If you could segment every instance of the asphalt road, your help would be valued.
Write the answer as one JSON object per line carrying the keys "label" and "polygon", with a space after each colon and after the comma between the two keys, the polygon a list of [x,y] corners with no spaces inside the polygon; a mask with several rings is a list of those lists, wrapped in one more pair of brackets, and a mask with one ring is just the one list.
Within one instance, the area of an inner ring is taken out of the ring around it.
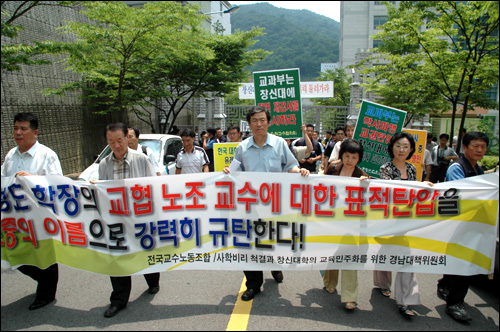
{"label": "asphalt road", "polygon": [[269,272],[264,272],[265,281],[262,293],[258,294],[253,301],[250,316],[232,314],[243,279],[243,273],[238,271],[175,271],[162,273],[160,282],[161,288],[157,295],[148,295],[146,282],[142,276],[133,276],[131,297],[127,308],[111,318],[104,318],[103,314],[109,304],[111,285],[108,277],[59,265],[59,282],[56,301],[43,308],[33,311],[27,309],[33,300],[36,283],[28,277],[17,271],[1,269],[1,330],[161,330],[205,330],[226,331],[231,315],[238,321],[248,317],[247,330],[395,330],[410,330],[499,331],[499,314],[498,291],[492,290],[492,282],[482,282],[470,289],[466,299],[467,307],[473,319],[469,324],[458,323],[445,313],[445,303],[436,297],[436,283],[441,275],[419,274],[418,278],[422,304],[414,307],[419,315],[410,319],[404,317],[398,312],[394,297],[386,298],[372,287],[372,271],[363,271],[358,274],[360,285],[357,309],[353,313],[344,310],[338,293],[330,294],[323,290],[322,280],[319,271],[284,271],[284,283],[277,284]]}

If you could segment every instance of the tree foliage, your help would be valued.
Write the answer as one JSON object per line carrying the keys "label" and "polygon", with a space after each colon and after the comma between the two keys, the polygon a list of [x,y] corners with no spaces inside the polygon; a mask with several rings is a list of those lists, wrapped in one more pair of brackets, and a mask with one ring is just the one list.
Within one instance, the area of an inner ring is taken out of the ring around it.
{"label": "tree foliage", "polygon": [[326,72],[322,72],[317,80],[320,81],[334,81],[334,98],[313,98],[312,100],[315,104],[325,106],[349,106],[350,102],[350,84],[352,79],[344,70],[340,68],[336,68],[335,70],[327,70]]}
{"label": "tree foliage", "polygon": [[[67,54],[66,65],[68,70],[83,74],[83,80],[64,85],[60,88],[55,90],[47,90],[48,93],[62,94],[69,90],[83,88],[86,92],[87,97],[99,105],[101,114],[116,110],[125,111],[127,107],[134,105],[144,97],[143,90],[139,88],[144,84],[144,67],[157,57],[160,49],[171,48],[171,52],[175,52],[176,34],[184,34],[188,31],[188,27],[198,24],[201,19],[192,8],[182,6],[174,2],[164,2],[146,3],[143,9],[131,8],[121,2],[105,1],[93,1],[84,3],[85,9],[81,12],[88,17],[93,23],[71,22],[62,28],[65,33],[71,33],[76,35],[78,39],[76,43],[67,44]],[[170,55],[175,57],[182,52],[178,52]],[[180,29],[183,24],[186,28]]]}
{"label": "tree foliage", "polygon": [[485,90],[498,82],[498,3],[475,1],[464,2],[448,1],[403,1],[398,8],[388,3],[389,20],[383,26],[381,31],[371,38],[384,41],[383,46],[376,50],[380,53],[369,60],[374,62],[379,61],[381,65],[365,68],[365,72],[382,73],[369,83],[370,88],[396,104],[403,101],[402,105],[407,102],[409,110],[418,114],[425,110],[426,103],[430,110],[437,109],[447,110],[442,104],[443,99],[451,106],[453,113],[451,128],[451,137],[454,132],[454,121],[459,105],[463,106],[461,129],[463,126],[466,113],[475,106],[488,107],[494,106],[484,95]]}
{"label": "tree foliage", "polygon": [[[244,81],[248,74],[244,68],[265,57],[268,53],[261,50],[248,51],[247,48],[255,43],[253,39],[262,33],[261,29],[254,29],[246,32],[237,32],[231,35],[214,35],[206,33],[200,34],[202,43],[211,53],[204,57],[195,52],[189,51],[185,53],[185,59],[164,57],[153,62],[149,68],[150,83],[148,96],[153,100],[161,99],[166,101],[168,108],[157,108],[167,119],[166,123],[174,123],[180,111],[194,96],[204,95],[209,92],[214,96],[223,96],[237,90],[240,82]],[[199,45],[193,50],[200,50]]]}
{"label": "tree foliage", "polygon": [[[239,90],[235,90],[227,94],[226,94],[224,98],[224,102],[228,105],[255,105],[255,99],[239,99]],[[250,74],[250,73],[244,78],[243,78],[242,82],[251,82],[253,78]]]}
{"label": "tree foliage", "polygon": [[[232,91],[243,75],[243,68],[264,57],[266,53],[260,50],[249,51],[245,49],[253,44],[251,40],[262,32],[256,28],[248,32],[225,36],[212,35],[200,28],[204,17],[199,14],[196,7],[171,1],[148,2],[141,8],[131,8],[120,2],[93,1],[83,3],[86,8],[82,13],[89,17],[92,23],[71,22],[62,28],[65,32],[75,34],[78,38],[77,43],[66,45],[65,52],[69,53],[66,63],[68,69],[83,74],[83,80],[70,83],[57,89],[45,90],[49,94],[63,94],[67,91],[81,88],[86,92],[86,96],[98,107],[101,113],[131,109],[143,121],[147,122],[153,130],[156,119],[147,106],[153,106],[164,115],[171,127],[179,113],[192,97],[210,91],[220,95]],[[165,100],[170,107],[163,108],[157,100]],[[170,128],[162,127],[160,132],[167,132]]]}

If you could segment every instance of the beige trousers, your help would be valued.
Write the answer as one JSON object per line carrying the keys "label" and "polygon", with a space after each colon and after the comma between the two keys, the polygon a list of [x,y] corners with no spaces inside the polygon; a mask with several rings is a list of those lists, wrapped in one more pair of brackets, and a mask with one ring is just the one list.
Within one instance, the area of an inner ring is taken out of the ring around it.
{"label": "beige trousers", "polygon": [[[396,275],[394,289],[394,294],[397,305],[417,305],[421,304],[420,299],[417,279],[415,273],[399,272]],[[390,289],[392,280],[392,273],[389,271],[373,271],[373,276],[374,286],[383,289]]]}
{"label": "beige trousers", "polygon": [[[341,302],[357,302],[358,288],[357,270],[341,270]],[[325,270],[323,279],[324,285],[327,289],[336,289],[338,282],[339,270]]]}

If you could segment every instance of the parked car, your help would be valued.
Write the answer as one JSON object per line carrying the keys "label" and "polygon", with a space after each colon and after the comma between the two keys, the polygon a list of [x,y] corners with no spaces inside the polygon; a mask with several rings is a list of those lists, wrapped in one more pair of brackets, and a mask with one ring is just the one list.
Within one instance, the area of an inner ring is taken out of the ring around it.
{"label": "parked car", "polygon": [[[177,155],[182,146],[182,141],[179,136],[163,134],[141,134],[139,137],[139,144],[149,147],[155,154],[156,158],[159,162],[161,170],[161,175],[175,174],[175,164]],[[98,170],[100,161],[106,157],[112,152],[108,144],[94,162],[92,165],[91,165],[81,173],[78,179],[86,181],[98,179]]]}

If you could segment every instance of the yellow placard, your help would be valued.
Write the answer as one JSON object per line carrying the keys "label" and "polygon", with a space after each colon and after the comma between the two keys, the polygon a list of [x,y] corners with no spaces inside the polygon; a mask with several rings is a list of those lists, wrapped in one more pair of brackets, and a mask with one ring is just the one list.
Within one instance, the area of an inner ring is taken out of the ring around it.
{"label": "yellow placard", "polygon": [[236,149],[240,142],[234,143],[214,143],[214,168],[215,172],[223,171],[224,167],[229,166],[234,158],[235,153]]}
{"label": "yellow placard", "polygon": [[415,141],[416,146],[415,147],[415,152],[412,156],[412,158],[408,161],[416,167],[417,171],[417,180],[422,181],[424,166],[425,168],[424,161],[424,156],[427,137],[427,131],[423,130],[408,129],[404,128],[403,131],[407,132],[412,135]]}

